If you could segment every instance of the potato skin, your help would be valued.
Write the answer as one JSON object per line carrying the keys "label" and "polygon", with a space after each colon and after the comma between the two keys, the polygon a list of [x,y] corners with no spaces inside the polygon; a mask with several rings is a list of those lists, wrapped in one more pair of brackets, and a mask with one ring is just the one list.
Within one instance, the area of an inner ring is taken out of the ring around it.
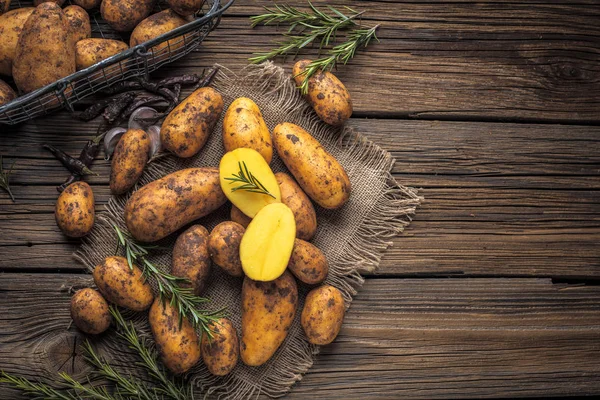
{"label": "potato skin", "polygon": [[73,0],[74,3],[79,6],[87,10],[97,7],[102,3],[102,0]]}
{"label": "potato skin", "polygon": [[342,325],[345,313],[345,306],[343,297],[340,291],[335,287],[328,285],[324,285],[314,289],[307,295],[301,317],[301,324],[310,343],[320,345],[325,345],[331,343],[337,337]]}
{"label": "potato skin", "polygon": [[99,334],[105,331],[109,328],[112,318],[108,308],[108,304],[101,294],[95,290],[90,288],[86,288],[78,291],[72,296],[70,306],[70,312],[74,323],[78,329],[87,334]]}
{"label": "potato skin", "polygon": [[306,131],[300,127],[291,123],[283,123],[276,126],[273,132],[273,139],[276,150],[298,183],[307,195],[323,208],[332,209],[341,208],[350,198],[351,186],[348,176],[343,168],[335,158],[323,148],[319,142]]}
{"label": "potato skin", "polygon": [[168,5],[172,9],[177,13],[183,16],[186,16],[194,14],[197,11],[201,9],[203,4],[204,4],[205,0],[167,0]]}
{"label": "potato skin", "polygon": [[248,98],[242,97],[234,100],[229,107],[224,117],[223,124],[223,144],[227,152],[242,147],[252,148],[261,154],[268,164],[271,162],[273,153],[272,142],[270,133],[259,108],[254,101]]}
{"label": "potato skin", "polygon": [[100,9],[102,18],[115,30],[121,32],[131,31],[152,12],[156,0],[103,0]]}
{"label": "potato skin", "polygon": [[201,354],[199,340],[195,330],[187,318],[183,317],[181,328],[179,325],[179,313],[168,301],[163,303],[158,297],[152,305],[149,312],[149,322],[162,362],[169,370],[175,374],[181,374],[187,371],[195,365],[200,360]]}
{"label": "potato skin", "polygon": [[153,242],[163,238],[189,223],[214,211],[226,202],[226,198],[220,187],[218,168],[191,168],[177,171],[142,187],[133,194],[128,201],[125,208],[125,221],[129,231],[135,239],[145,242]]}
{"label": "potato skin", "polygon": [[232,207],[230,213],[230,217],[232,221],[237,223],[241,225],[242,227],[247,228],[252,219],[244,214],[241,210],[234,205],[232,203]]}
{"label": "potato skin", "polygon": [[58,226],[65,235],[76,238],[85,236],[92,230],[95,219],[95,201],[93,192],[90,186],[85,182],[80,181],[71,184],[59,195],[55,207],[55,217]]}
{"label": "potato skin", "polygon": [[88,14],[82,7],[75,5],[70,5],[72,6],[65,7],[63,11],[67,18],[73,37],[74,42],[76,43],[80,40],[86,39],[91,37],[91,28],[90,19]]}
{"label": "potato skin", "polygon": [[65,0],[34,0],[34,4],[36,7],[41,4],[45,2],[51,2],[55,3],[59,6],[61,6],[64,4]]}
{"label": "potato skin", "polygon": [[27,7],[9,11],[4,14],[0,15],[0,38],[3,38],[0,41],[0,75],[12,76],[12,67],[16,52],[18,40],[26,21],[36,8],[33,7]]}
{"label": "potato skin", "polygon": [[2,105],[7,103],[13,100],[17,97],[17,95],[13,89],[7,83],[0,79],[0,105]]}
{"label": "potato skin", "polygon": [[[308,80],[308,92],[305,97],[313,108],[321,120],[330,125],[335,126],[341,126],[349,119],[352,114],[353,109],[352,102],[349,92],[339,79],[332,73],[328,71],[319,71]],[[301,85],[304,79],[304,75],[300,75],[311,61],[309,60],[300,60],[293,66],[293,74],[297,86]]]}
{"label": "potato skin", "polygon": [[220,318],[216,323],[212,323],[209,327],[213,332],[213,336],[212,340],[204,333],[201,341],[201,352],[204,363],[207,367],[210,373],[217,376],[223,376],[231,372],[237,364],[239,357],[239,342],[237,332],[231,321],[225,318]]}
{"label": "potato skin", "polygon": [[211,270],[211,263],[208,246],[209,238],[209,232],[203,225],[193,225],[180,235],[177,239],[173,249],[172,258],[172,274],[179,277],[183,277],[190,280],[191,284],[180,283],[179,285],[183,287],[191,287],[195,295],[200,295],[204,289]]}
{"label": "potato skin", "polygon": [[136,129],[130,129],[123,134],[115,148],[111,164],[110,186],[111,194],[118,195],[125,193],[134,186],[143,173],[146,164],[148,160],[149,152],[151,144],[149,135],[144,130]]}
{"label": "potato skin", "polygon": [[223,100],[221,95],[215,90],[209,87],[205,87],[197,90],[180,103],[167,117],[162,125],[160,134],[163,147],[167,150],[182,158],[191,157],[200,151],[205,144],[213,130],[218,120],[223,109]]}
{"label": "potato skin", "polygon": [[246,228],[237,223],[232,221],[226,221],[217,225],[211,232],[209,237],[208,248],[210,256],[213,262],[220,267],[231,276],[240,277],[244,275],[240,258],[239,247]]}
{"label": "potato skin", "polygon": [[[172,30],[184,25],[188,22],[169,8],[158,13],[151,15],[139,23],[132,32],[130,39],[130,47],[146,42]],[[183,36],[179,36],[155,46],[151,49],[156,59],[160,60],[168,58],[168,54],[157,54],[168,47],[172,52],[184,46]]]}
{"label": "potato skin", "polygon": [[317,284],[323,282],[326,278],[328,274],[329,268],[327,260],[325,256],[317,247],[310,243],[296,238],[293,251],[288,264],[288,269],[293,273],[296,278],[304,283],[311,285]]}
{"label": "potato skin", "polygon": [[76,43],[76,67],[78,71],[89,67],[99,62],[130,48],[127,44],[121,41],[117,40],[97,38],[90,38],[81,40]]}
{"label": "potato skin", "polygon": [[242,331],[240,349],[241,360],[248,366],[260,366],[269,360],[286,338],[296,312],[298,301],[297,283],[291,273],[285,271],[280,277],[275,280],[267,282],[254,281],[247,277],[244,280],[242,290]]}
{"label": "potato skin", "polygon": [[294,179],[284,172],[278,172],[275,176],[279,185],[281,194],[281,201],[289,207],[294,214],[296,222],[296,237],[303,240],[310,240],[316,232],[317,226],[317,219],[315,210],[313,205],[309,198],[299,186]]}

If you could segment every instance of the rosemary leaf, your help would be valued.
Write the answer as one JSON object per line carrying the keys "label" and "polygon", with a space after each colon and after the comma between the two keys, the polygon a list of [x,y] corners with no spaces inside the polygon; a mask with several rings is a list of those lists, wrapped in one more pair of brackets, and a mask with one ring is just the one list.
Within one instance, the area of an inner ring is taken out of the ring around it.
{"label": "rosemary leaf", "polygon": [[244,161],[238,162],[239,170],[237,174],[232,174],[233,178],[229,177],[223,179],[230,181],[230,184],[241,183],[242,185],[232,188],[231,191],[234,192],[240,190],[248,191],[248,192],[264,194],[269,196],[275,199],[276,197],[268,191],[268,190],[249,170],[245,162]]}

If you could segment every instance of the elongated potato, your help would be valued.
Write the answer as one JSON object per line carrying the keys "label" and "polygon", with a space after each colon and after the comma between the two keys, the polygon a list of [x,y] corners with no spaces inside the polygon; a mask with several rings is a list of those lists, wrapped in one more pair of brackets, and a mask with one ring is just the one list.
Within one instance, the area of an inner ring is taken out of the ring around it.
{"label": "elongated potato", "polygon": [[242,97],[233,101],[229,107],[224,117],[223,124],[223,143],[226,151],[231,151],[242,147],[254,149],[262,155],[267,163],[271,163],[273,152],[271,136],[259,108],[254,101],[248,98]]}
{"label": "elongated potato", "polygon": [[332,209],[341,208],[350,198],[351,186],[348,176],[343,168],[335,158],[323,148],[315,138],[302,128],[291,123],[283,123],[276,126],[273,132],[273,140],[278,153],[305,193],[323,208]]}
{"label": "elongated potato", "polygon": [[240,349],[240,355],[243,362],[250,366],[260,366],[270,359],[285,339],[294,319],[298,303],[297,285],[292,275],[287,271],[277,279],[269,282],[254,281],[247,277],[244,280],[242,288],[242,329]]}
{"label": "elongated potato", "polygon": [[71,299],[70,307],[70,311],[72,319],[77,328],[83,332],[89,334],[99,334],[105,331],[109,328],[112,319],[109,311],[108,304],[101,294],[95,290],[90,288],[85,288],[76,292]]}
{"label": "elongated potato", "polygon": [[179,313],[168,301],[162,302],[158,297],[151,306],[149,313],[149,322],[162,362],[169,370],[175,374],[181,374],[188,371],[199,361],[201,356],[199,340],[195,330],[185,315],[180,328],[179,321]]}
{"label": "elongated potato", "polygon": [[64,8],[63,11],[67,17],[73,38],[74,44],[81,40],[86,39],[91,37],[91,28],[90,19],[88,13],[81,7],[76,5],[72,5]]}
{"label": "elongated potato", "polygon": [[310,243],[296,238],[292,253],[287,267],[294,275],[297,279],[307,284],[312,285],[320,283],[324,281],[328,274],[329,268],[327,260],[325,256],[317,247]]}
{"label": "elongated potato", "polygon": [[213,336],[211,340],[205,333],[202,337],[201,344],[201,352],[203,360],[210,373],[217,376],[223,376],[231,372],[237,364],[239,357],[239,342],[237,332],[231,321],[225,318],[221,318],[217,321],[209,325],[209,329],[213,332]]}
{"label": "elongated potato", "polygon": [[87,10],[89,10],[99,6],[102,2],[102,0],[73,0],[74,3],[79,6]]}
{"label": "elongated potato", "polygon": [[17,97],[17,95],[13,89],[7,83],[0,79],[0,106],[9,102],[13,100]]}
{"label": "elongated potato", "polygon": [[32,7],[26,7],[9,11],[4,14],[0,15],[0,75],[12,76],[12,67],[16,52],[18,40],[26,21],[36,8]]}
{"label": "elongated potato", "polygon": [[[130,46],[133,47],[139,44],[146,42],[172,30],[184,25],[188,22],[170,8],[149,16],[137,25],[130,37]],[[155,62],[161,61],[169,58],[169,52],[174,52],[185,45],[184,36],[179,36],[152,47],[150,50],[153,54],[153,58]]]}
{"label": "elongated potato", "polygon": [[224,204],[227,200],[220,187],[218,170],[214,168],[191,168],[177,171],[162,178],[146,185],[134,193],[127,202],[125,209],[125,221],[129,231],[135,239],[144,242],[153,242],[163,238],[189,223],[212,212]]}
{"label": "elongated potato", "polygon": [[103,0],[100,7],[102,17],[114,30],[121,32],[126,32],[131,31],[150,14],[155,4],[155,0]]}
{"label": "elongated potato", "polygon": [[169,7],[179,14],[183,16],[188,16],[193,14],[202,8],[203,4],[204,4],[205,0],[167,0]]}
{"label": "elongated potato", "polygon": [[126,258],[118,256],[112,256],[106,258],[102,263],[96,266],[93,272],[94,281],[100,292],[108,301],[122,307],[135,311],[144,311],[150,307],[154,298],[151,287],[145,280],[140,269],[135,264],[131,270]]}
{"label": "elongated potato", "polygon": [[95,38],[87,38],[76,43],[76,66],[78,71],[89,67],[99,62],[128,49],[130,47],[125,43],[118,40]]}
{"label": "elongated potato", "polygon": [[198,153],[205,144],[212,132],[218,120],[223,109],[223,100],[221,95],[215,90],[209,87],[204,87],[195,91],[178,105],[167,117],[162,124],[160,135],[162,144],[165,149],[173,153],[179,157],[185,158],[190,157]]}
{"label": "elongated potato", "polygon": [[284,172],[280,172],[275,174],[281,193],[281,201],[291,209],[294,215],[296,222],[296,237],[303,240],[310,240],[316,232],[317,226],[317,219],[315,210],[313,205],[308,197],[297,184],[294,179]]}
{"label": "elongated potato", "polygon": [[331,343],[337,337],[342,325],[345,313],[345,306],[343,297],[340,291],[334,287],[329,285],[325,285],[318,288],[314,289],[307,295],[301,317],[301,324],[305,332],[309,342],[318,345],[325,345]]}
{"label": "elongated potato", "polygon": [[95,201],[93,192],[90,186],[86,182],[80,181],[71,184],[59,195],[55,207],[55,217],[58,226],[64,234],[70,237],[82,237],[88,234],[92,230],[95,219]]}
{"label": "elongated potato", "polygon": [[111,163],[110,186],[111,194],[118,195],[125,193],[134,186],[143,173],[146,164],[148,160],[149,152],[151,144],[149,136],[144,130],[136,129],[130,129],[122,136],[114,150],[113,157]]}
{"label": "elongated potato", "polygon": [[220,267],[231,276],[240,277],[244,275],[240,258],[240,244],[245,231],[244,227],[237,223],[232,221],[226,221],[217,225],[210,233],[208,244],[208,248],[210,256],[213,262]]}
{"label": "elongated potato", "polygon": [[200,295],[204,289],[211,270],[211,262],[208,245],[209,239],[209,232],[203,225],[193,225],[180,235],[177,239],[173,249],[172,258],[172,274],[176,276],[186,278],[190,280],[190,284],[180,283],[180,286],[187,287],[191,287],[195,295]]}
{"label": "elongated potato", "polygon": [[245,229],[248,226],[252,219],[244,214],[241,210],[234,205],[233,204],[230,213],[230,217],[232,221],[237,223],[244,227]]}

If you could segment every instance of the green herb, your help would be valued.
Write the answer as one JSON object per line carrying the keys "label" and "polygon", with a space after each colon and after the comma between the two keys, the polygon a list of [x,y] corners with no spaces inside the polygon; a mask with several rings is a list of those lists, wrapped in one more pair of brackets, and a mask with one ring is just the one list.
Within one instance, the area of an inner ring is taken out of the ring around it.
{"label": "green herb", "polygon": [[7,173],[3,168],[3,159],[1,155],[0,157],[0,187],[6,191],[9,195],[12,201],[15,202],[15,200],[10,187],[9,180],[11,173],[12,173],[15,163],[14,161]]}
{"label": "green herb", "polygon": [[237,182],[243,185],[232,188],[232,192],[243,190],[254,193],[258,193],[265,194],[275,199],[276,197],[270,193],[266,187],[250,172],[245,162],[241,161],[243,162],[238,162],[239,168],[238,174],[232,174],[234,178],[225,178],[225,180],[231,181],[230,184],[236,183]]}

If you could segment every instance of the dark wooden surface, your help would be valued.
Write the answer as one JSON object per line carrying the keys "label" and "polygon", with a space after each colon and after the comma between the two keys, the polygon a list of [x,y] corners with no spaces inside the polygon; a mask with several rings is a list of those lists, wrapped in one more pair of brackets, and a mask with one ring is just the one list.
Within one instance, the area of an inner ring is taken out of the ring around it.
{"label": "dark wooden surface", "polygon": [[[600,5],[595,1],[559,2],[475,2],[455,0],[446,2],[356,1],[317,2],[368,9],[364,23],[381,23],[380,40],[338,73],[353,95],[356,110],[350,124],[395,155],[394,176],[403,184],[419,187],[426,199],[411,226],[393,242],[376,273],[369,276],[350,310],[337,342],[323,348],[315,366],[291,392],[290,398],[414,398],[600,395],[600,113]],[[63,237],[54,223],[53,206],[57,196],[54,186],[65,178],[64,170],[39,145],[49,142],[75,155],[95,130],[95,125],[76,123],[64,112],[14,128],[0,127],[0,152],[8,162],[17,161],[13,182],[17,204],[0,195],[0,368],[51,382],[57,370],[85,373],[85,366],[73,350],[82,337],[68,326],[68,287],[86,284],[90,279],[70,255],[79,242]],[[258,13],[265,2],[237,2],[199,51],[155,73],[159,76],[195,71],[216,62],[235,70],[244,66],[251,52],[268,49],[276,34],[273,28],[249,29],[247,16]],[[100,211],[110,195],[107,188],[108,165],[100,157],[93,167],[101,176],[90,179]],[[13,398],[16,393],[0,387],[0,398]]]}

